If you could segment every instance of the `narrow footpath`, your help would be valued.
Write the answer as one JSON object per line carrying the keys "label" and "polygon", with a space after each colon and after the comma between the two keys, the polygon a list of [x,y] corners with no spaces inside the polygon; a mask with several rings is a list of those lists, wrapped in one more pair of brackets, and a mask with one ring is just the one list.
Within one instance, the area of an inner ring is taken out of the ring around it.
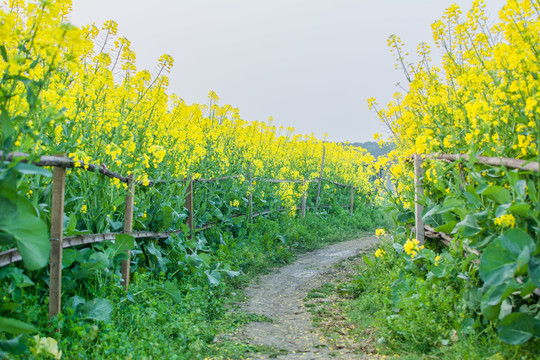
{"label": "narrow footpath", "polygon": [[320,287],[334,270],[333,266],[343,260],[354,256],[362,250],[374,247],[377,241],[375,236],[335,244],[300,256],[294,263],[279,269],[268,275],[261,277],[257,283],[249,286],[245,292],[248,299],[242,307],[243,311],[265,316],[272,322],[250,322],[235,335],[237,339],[254,345],[267,347],[276,350],[269,353],[254,354],[253,359],[266,359],[270,358],[285,359],[372,359],[371,355],[354,354],[352,350],[344,349],[337,350],[332,349],[326,344],[323,336],[319,330],[311,325],[311,315],[304,306],[303,300],[311,289]]}

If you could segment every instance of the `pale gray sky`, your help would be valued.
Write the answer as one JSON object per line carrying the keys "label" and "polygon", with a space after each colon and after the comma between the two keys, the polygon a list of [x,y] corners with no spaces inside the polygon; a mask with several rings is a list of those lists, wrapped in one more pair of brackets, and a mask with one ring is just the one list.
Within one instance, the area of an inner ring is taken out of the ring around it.
{"label": "pale gray sky", "polygon": [[[266,121],[272,115],[275,125],[292,126],[299,133],[313,133],[319,138],[326,132],[333,141],[371,141],[375,132],[386,133],[374,112],[368,111],[366,99],[373,96],[382,104],[388,101],[396,90],[395,84],[404,80],[401,70],[394,70],[394,60],[387,45],[387,37],[394,33],[402,38],[411,54],[415,53],[416,45],[423,41],[432,43],[430,24],[441,17],[445,8],[456,2],[465,13],[470,7],[473,0],[371,0],[130,0],[75,0],[71,20],[76,26],[94,22],[98,25],[111,18],[119,24],[119,35],[128,37],[137,56],[137,67],[155,71],[158,57],[165,53],[172,55],[176,61],[170,76],[170,90],[189,103],[205,103],[208,92],[213,89],[221,97],[221,104],[229,104],[239,108],[242,119]],[[505,0],[486,0],[489,16],[492,21],[496,20],[498,11],[504,4]]]}

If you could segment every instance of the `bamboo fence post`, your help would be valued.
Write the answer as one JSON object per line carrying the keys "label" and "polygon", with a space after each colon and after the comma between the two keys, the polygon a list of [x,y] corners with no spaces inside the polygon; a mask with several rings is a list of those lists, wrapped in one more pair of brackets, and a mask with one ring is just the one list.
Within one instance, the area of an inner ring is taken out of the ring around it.
{"label": "bamboo fence post", "polygon": [[315,207],[318,209],[320,193],[321,188],[321,184],[323,172],[325,156],[325,148],[323,145],[323,153],[322,157],[320,174],[318,184],[317,194]]}
{"label": "bamboo fence post", "polygon": [[251,167],[249,162],[247,168],[248,190],[248,204],[247,208],[248,216],[248,222],[251,223],[253,218],[253,203],[252,190],[253,192],[252,186],[252,182]]}
{"label": "bamboo fence post", "polygon": [[[301,217],[305,219],[306,211],[307,194],[307,190],[306,188],[303,192],[302,198],[301,209]],[[302,188],[304,189],[306,182],[305,178],[302,184]],[[309,182],[308,185],[309,187]]]}
{"label": "bamboo fence post", "polygon": [[187,219],[186,218],[186,223],[189,228],[190,232],[189,237],[191,239],[193,235],[193,222],[194,224],[193,215],[193,211],[194,213],[193,206],[193,178],[189,178],[188,181],[189,181],[187,189],[186,188],[185,199],[186,207],[189,213],[189,215]]}
{"label": "bamboo fence post", "polygon": [[[53,174],[52,196],[51,205],[51,229],[50,240],[51,244],[50,261],[49,301],[49,320],[60,313],[61,303],[62,260],[63,240],[63,228],[65,185],[65,179],[66,169],[62,167],[53,167]],[[58,156],[65,156],[64,153]]]}
{"label": "bamboo fence post", "polygon": [[354,191],[355,187],[352,185],[351,184],[350,201],[350,214],[353,214],[354,206]]}
{"label": "bamboo fence post", "polygon": [[[133,223],[134,201],[134,187],[135,183],[130,176],[128,180],[128,191],[126,195],[125,209],[124,220],[124,233],[131,233],[133,229]],[[125,291],[127,291],[129,285],[130,277],[130,271],[131,251],[127,249],[127,259],[122,260],[121,267],[121,271],[123,286]]]}
{"label": "bamboo fence post", "polygon": [[422,168],[422,158],[419,154],[414,154],[414,171],[415,193],[415,213],[416,235],[416,240],[419,241],[419,245],[423,245],[425,241],[424,230],[424,223],[422,218],[422,214],[424,207],[419,203],[424,194],[422,182],[423,173]]}

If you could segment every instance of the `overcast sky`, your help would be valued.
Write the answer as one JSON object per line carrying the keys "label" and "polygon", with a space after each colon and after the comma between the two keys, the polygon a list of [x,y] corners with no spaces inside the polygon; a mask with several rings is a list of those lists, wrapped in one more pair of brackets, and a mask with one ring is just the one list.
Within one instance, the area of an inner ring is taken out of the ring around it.
{"label": "overcast sky", "polygon": [[[99,25],[110,18],[118,23],[119,35],[129,39],[137,56],[137,67],[155,71],[158,57],[165,53],[172,55],[175,61],[170,77],[170,90],[189,103],[206,103],[206,97],[210,89],[216,91],[223,104],[229,104],[240,109],[242,119],[266,121],[270,116],[274,118],[274,124],[294,127],[297,133],[313,133],[320,138],[325,132],[332,141],[371,141],[375,132],[387,133],[376,115],[367,108],[367,99],[374,96],[381,105],[388,101],[396,90],[396,83],[405,81],[401,71],[394,69],[394,60],[387,45],[387,37],[393,33],[401,37],[411,54],[415,53],[416,45],[423,41],[432,43],[430,24],[441,17],[445,8],[456,2],[465,14],[473,0],[370,0],[86,0],[74,0],[71,20],[76,26],[91,23]],[[505,0],[486,0],[490,21],[495,21]]]}

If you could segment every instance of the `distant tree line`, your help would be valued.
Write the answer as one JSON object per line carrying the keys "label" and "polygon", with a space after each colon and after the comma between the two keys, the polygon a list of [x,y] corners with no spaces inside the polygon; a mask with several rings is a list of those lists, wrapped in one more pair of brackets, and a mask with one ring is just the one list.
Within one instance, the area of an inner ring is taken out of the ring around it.
{"label": "distant tree line", "polygon": [[390,152],[390,151],[394,149],[395,145],[394,143],[386,143],[381,146],[380,146],[378,142],[372,141],[368,141],[366,142],[361,142],[349,143],[349,146],[360,147],[364,148],[365,149],[376,158],[380,157],[378,156],[383,156]]}

